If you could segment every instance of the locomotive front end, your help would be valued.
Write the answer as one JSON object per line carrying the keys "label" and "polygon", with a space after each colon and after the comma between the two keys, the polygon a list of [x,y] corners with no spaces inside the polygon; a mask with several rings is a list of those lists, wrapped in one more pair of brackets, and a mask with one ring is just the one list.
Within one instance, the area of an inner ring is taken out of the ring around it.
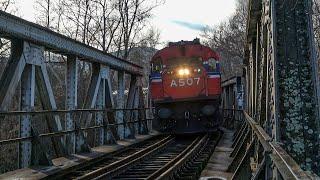
{"label": "locomotive front end", "polygon": [[220,84],[220,77],[218,57],[210,48],[197,44],[176,44],[159,51],[154,57],[152,63],[152,69],[150,81],[152,100],[156,109],[156,120],[153,122],[154,128],[163,132],[183,133],[202,132],[214,130],[219,122],[218,107],[220,100],[221,89]]}

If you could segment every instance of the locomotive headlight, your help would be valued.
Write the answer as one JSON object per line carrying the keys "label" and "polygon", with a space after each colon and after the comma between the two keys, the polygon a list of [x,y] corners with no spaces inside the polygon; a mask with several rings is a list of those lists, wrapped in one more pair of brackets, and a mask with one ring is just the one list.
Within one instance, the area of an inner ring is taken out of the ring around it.
{"label": "locomotive headlight", "polygon": [[179,75],[182,76],[186,75],[190,75],[190,70],[186,68],[181,68],[183,69],[179,69],[178,72]]}
{"label": "locomotive headlight", "polygon": [[185,72],[184,73],[184,69],[180,69],[178,72],[179,75],[182,76],[183,76]]}
{"label": "locomotive headlight", "polygon": [[189,75],[190,74],[190,70],[188,69],[184,69],[184,73],[185,75]]}

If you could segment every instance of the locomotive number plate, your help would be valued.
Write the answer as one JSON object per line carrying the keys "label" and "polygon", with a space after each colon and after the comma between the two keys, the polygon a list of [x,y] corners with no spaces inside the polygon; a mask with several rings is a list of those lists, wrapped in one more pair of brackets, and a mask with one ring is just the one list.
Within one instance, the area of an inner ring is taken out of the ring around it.
{"label": "locomotive number plate", "polygon": [[195,84],[195,85],[199,85],[200,81],[200,77],[197,77],[195,78],[178,79],[176,80],[174,79],[171,81],[171,85],[169,86],[174,87],[178,87],[191,86]]}

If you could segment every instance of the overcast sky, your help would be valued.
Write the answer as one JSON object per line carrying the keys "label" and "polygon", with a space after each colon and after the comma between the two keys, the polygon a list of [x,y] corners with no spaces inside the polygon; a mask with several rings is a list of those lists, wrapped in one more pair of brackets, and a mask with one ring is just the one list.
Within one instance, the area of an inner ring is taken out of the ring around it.
{"label": "overcast sky", "polygon": [[[160,30],[161,34],[161,41],[163,42],[185,40],[191,40],[197,37],[200,37],[201,29],[207,25],[212,26],[217,24],[222,21],[227,19],[235,10],[235,0],[166,0],[165,4],[158,7],[154,10],[154,15],[151,20],[151,24],[155,27]],[[17,0],[20,7],[20,12],[23,18],[28,19],[26,20],[34,21],[34,0]]]}

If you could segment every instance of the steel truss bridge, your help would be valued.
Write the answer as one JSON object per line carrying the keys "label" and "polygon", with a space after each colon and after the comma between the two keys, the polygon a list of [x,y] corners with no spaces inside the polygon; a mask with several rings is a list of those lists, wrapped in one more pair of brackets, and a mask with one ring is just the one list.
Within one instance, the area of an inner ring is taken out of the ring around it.
{"label": "steel truss bridge", "polygon": [[[143,68],[135,64],[113,56],[40,26],[4,12],[0,12],[0,36],[11,41],[11,55],[0,80],[0,121],[7,122],[19,117],[19,137],[0,140],[0,148],[13,143],[17,145],[18,159],[16,170],[5,173],[0,178],[21,177],[46,178],[48,169],[61,170],[65,159],[72,159],[71,166],[79,166],[87,160],[101,157],[104,153],[103,148],[126,139],[138,139],[143,135],[151,134],[151,117],[146,117],[152,109],[144,104],[142,88]],[[223,82],[222,112],[224,117],[224,125],[235,131],[230,156],[232,160],[225,171],[232,174],[231,179],[319,179],[320,169],[320,119],[319,114],[320,96],[317,54],[315,48],[312,20],[312,0],[249,0],[249,11],[247,25],[247,38],[244,61],[244,73],[242,77],[234,77]],[[58,109],[44,55],[45,50],[66,56],[66,83],[65,109]],[[83,109],[78,109],[78,65],[81,60],[91,64],[91,78]],[[20,92],[19,101],[20,111],[11,111],[12,102],[18,88]],[[111,70],[117,71],[118,87],[111,86]],[[129,95],[125,99],[125,75],[130,75]],[[37,121],[45,122],[46,131],[35,125]],[[43,110],[35,110],[35,104],[38,100],[42,106]],[[116,106],[113,101],[112,92],[117,89]]]}

